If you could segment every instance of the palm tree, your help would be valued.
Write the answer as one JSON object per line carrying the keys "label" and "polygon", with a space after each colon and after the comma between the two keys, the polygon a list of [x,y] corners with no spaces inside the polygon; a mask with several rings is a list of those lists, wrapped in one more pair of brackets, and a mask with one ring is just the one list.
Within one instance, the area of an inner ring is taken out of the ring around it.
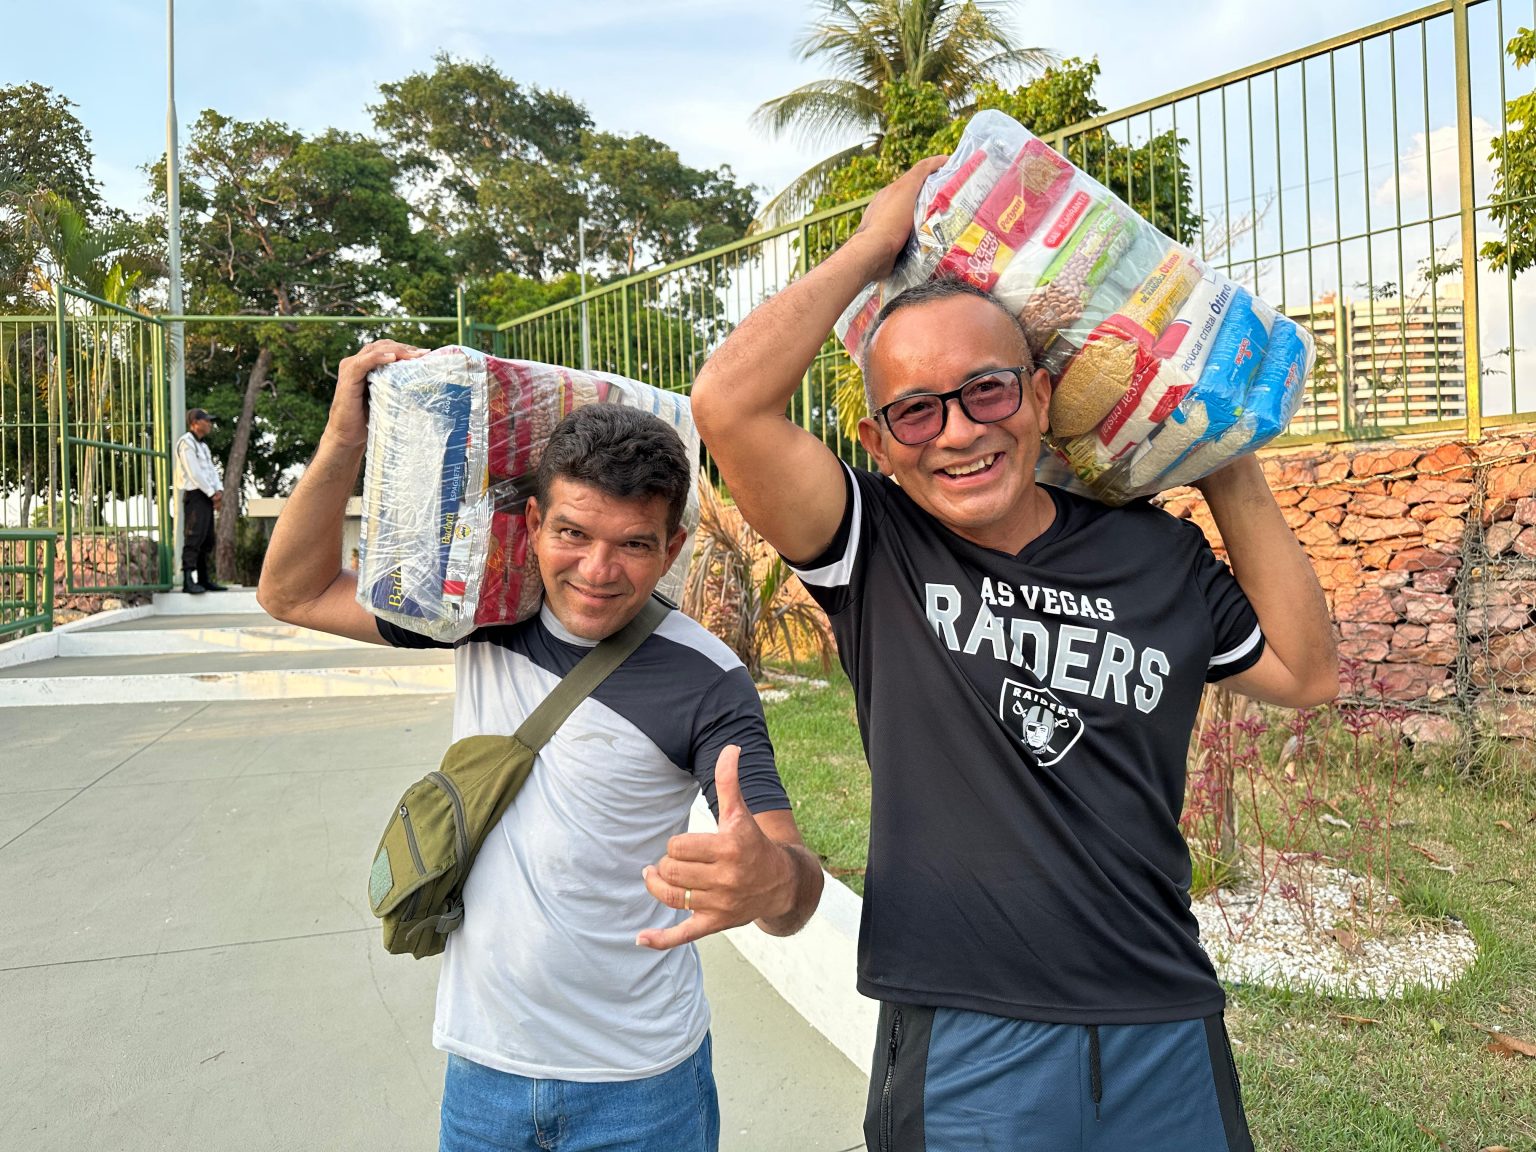
{"label": "palm tree", "polygon": [[761,105],[752,116],[753,125],[776,136],[792,130],[808,143],[822,143],[860,132],[865,138],[810,167],[763,207],[758,223],[776,222],[804,211],[824,186],[829,175],[858,155],[877,152],[886,132],[886,91],[893,82],[937,87],[956,116],[969,111],[977,85],[1048,65],[1053,56],[1044,49],[1015,47],[1002,20],[999,0],[816,0],[822,12],[797,45],[801,60],[827,59],[833,76],[814,81]]}

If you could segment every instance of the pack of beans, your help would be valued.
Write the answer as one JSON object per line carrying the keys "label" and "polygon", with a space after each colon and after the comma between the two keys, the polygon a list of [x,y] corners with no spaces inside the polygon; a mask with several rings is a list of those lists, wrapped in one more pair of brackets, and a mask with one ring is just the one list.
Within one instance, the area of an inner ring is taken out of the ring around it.
{"label": "pack of beans", "polygon": [[883,304],[907,288],[939,276],[961,277],[990,293],[1019,317],[1037,366],[1047,369],[1053,384],[1046,441],[1054,454],[1041,471],[1115,505],[1200,478],[1279,435],[1299,407],[1316,352],[1311,334],[1141,218],[1115,195],[1002,113],[986,110],[973,118],[949,161],[926,181],[916,206],[912,239],[890,278],[868,286],[841,316],[836,329],[850,355],[860,361],[867,332]]}
{"label": "pack of beans", "polygon": [[[676,428],[693,460],[700,446],[686,397],[614,375],[489,356],[468,348],[450,345],[416,359],[396,361],[369,374],[369,432],[364,471],[362,541],[357,598],[373,615],[442,641],[458,640],[478,627],[519,622],[539,611],[543,587],[527,532],[525,509],[544,447],[558,422],[577,408],[598,402],[642,408]],[[657,588],[665,597],[680,600],[698,516],[697,494],[691,491],[684,517],[691,539]]]}

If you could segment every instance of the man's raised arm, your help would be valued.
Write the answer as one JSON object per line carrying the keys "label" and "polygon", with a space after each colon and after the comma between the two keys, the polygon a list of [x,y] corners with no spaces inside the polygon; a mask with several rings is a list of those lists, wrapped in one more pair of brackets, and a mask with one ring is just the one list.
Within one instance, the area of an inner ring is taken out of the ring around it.
{"label": "man's raised arm", "polygon": [[813,559],[831,542],[844,511],[845,490],[838,460],[820,440],[788,421],[785,410],[840,315],[867,282],[887,276],[912,231],[914,205],[924,179],[943,164],[944,156],[925,159],[884,190],[870,203],[856,232],[837,251],[783,291],[758,306],[708,360],[691,391],[693,417],[701,435],[745,518],[783,555],[798,562]]}
{"label": "man's raised arm", "polygon": [[271,616],[289,623],[369,642],[383,643],[376,621],[355,599],[355,576],[340,564],[343,518],[363,460],[367,437],[366,376],[375,368],[394,361],[421,355],[423,351],[394,341],[376,341],[340,362],[336,390],[327,424],[316,453],[290,497],[276,525],[264,561],[258,589],[258,602]]}
{"label": "man's raised arm", "polygon": [[1241,693],[1270,703],[1299,708],[1319,705],[1333,699],[1338,693],[1338,663],[1332,623],[1316,574],[1279,509],[1256,456],[1247,455],[1195,483],[1207,501],[1226,550],[1232,571],[1258,616],[1267,646],[1256,665],[1224,682]]}

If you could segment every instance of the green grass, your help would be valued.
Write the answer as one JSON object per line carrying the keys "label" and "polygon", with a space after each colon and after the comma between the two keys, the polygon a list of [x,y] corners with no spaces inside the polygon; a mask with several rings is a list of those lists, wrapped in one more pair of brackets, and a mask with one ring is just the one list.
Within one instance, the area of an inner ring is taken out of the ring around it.
{"label": "green grass", "polygon": [[808,846],[822,857],[825,868],[862,896],[863,873],[867,857],[871,783],[859,736],[851,686],[841,668],[835,665],[827,674],[815,665],[799,669],[802,675],[828,681],[826,689],[775,680],[771,686],[791,693],[786,700],[765,703],[765,711],[783,782],[795,807],[796,821]]}
{"label": "green grass", "polygon": [[[1497,770],[1470,779],[1444,756],[1406,762],[1393,816],[1395,890],[1411,912],[1430,918],[1454,915],[1466,923],[1479,943],[1479,958],[1472,972],[1444,992],[1417,992],[1393,1002],[1320,996],[1303,989],[1229,988],[1228,1024],[1235,1043],[1248,1115],[1259,1152],[1473,1152],[1500,1145],[1519,1152],[1536,1152],[1536,1059],[1505,1058],[1488,1051],[1488,1029],[1496,1028],[1536,1044],[1536,768],[1504,751]],[[851,689],[839,670],[832,671],[827,689],[787,685],[791,698],[765,706],[780,764],[805,840],[850,887],[860,892],[867,842],[869,780],[858,735]],[[1428,849],[1434,862],[1408,845]]]}

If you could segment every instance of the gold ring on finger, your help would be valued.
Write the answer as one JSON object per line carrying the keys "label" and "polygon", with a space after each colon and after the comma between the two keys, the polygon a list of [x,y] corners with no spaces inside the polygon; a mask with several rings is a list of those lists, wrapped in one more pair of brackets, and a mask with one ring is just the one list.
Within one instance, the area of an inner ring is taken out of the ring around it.
{"label": "gold ring on finger", "polygon": [[686,910],[691,911],[691,903],[693,894],[691,888],[684,890],[683,907]]}

